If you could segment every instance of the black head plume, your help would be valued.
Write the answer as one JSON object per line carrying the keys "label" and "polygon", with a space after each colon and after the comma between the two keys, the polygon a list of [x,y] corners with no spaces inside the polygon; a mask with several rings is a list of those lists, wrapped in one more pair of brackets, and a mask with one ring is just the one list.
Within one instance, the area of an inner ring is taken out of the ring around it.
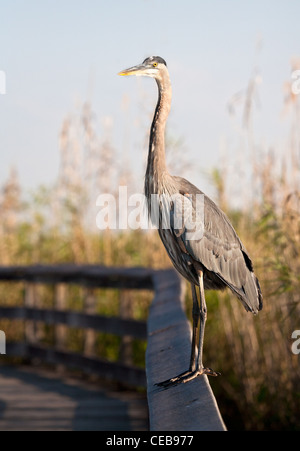
{"label": "black head plume", "polygon": [[154,62],[156,62],[160,64],[164,64],[166,67],[167,65],[166,61],[162,58],[158,56],[152,56],[147,58],[146,58],[143,63],[144,64],[149,64],[147,63],[152,64]]}

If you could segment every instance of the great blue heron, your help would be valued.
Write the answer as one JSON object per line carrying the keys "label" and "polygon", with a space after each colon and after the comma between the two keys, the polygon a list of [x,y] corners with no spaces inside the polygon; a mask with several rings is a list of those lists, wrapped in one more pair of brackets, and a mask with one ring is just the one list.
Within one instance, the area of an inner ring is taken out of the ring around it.
{"label": "great blue heron", "polygon": [[[213,201],[192,184],[183,178],[170,175],[166,167],[165,152],[165,128],[171,105],[172,92],[168,69],[165,60],[160,57],[153,56],[148,58],[141,64],[122,71],[119,75],[149,76],[155,79],[158,86],[158,100],[151,128],[147,169],[145,180],[145,192],[149,212],[153,209],[153,195],[163,196],[182,199],[183,209],[175,208],[174,203],[159,201],[160,217],[158,224],[159,235],[174,266],[191,284],[193,301],[193,332],[190,365],[188,371],[159,384],[164,387],[174,384],[184,383],[204,374],[215,376],[220,374],[204,366],[202,360],[205,324],[207,317],[207,311],[204,289],[218,289],[222,290],[229,287],[242,303],[247,311],[257,314],[262,308],[262,294],[258,280],[254,273],[252,262],[229,220]],[[184,213],[189,209],[189,216],[195,218],[196,228],[202,230],[201,236],[195,238],[189,234],[186,225],[186,217]],[[196,201],[197,195],[203,196],[204,202],[203,217],[196,215]],[[161,217],[170,215],[169,227],[163,227]],[[182,216],[182,223],[181,227],[175,226],[175,219],[179,220],[178,215]],[[199,299],[198,297],[196,287],[199,287]]]}

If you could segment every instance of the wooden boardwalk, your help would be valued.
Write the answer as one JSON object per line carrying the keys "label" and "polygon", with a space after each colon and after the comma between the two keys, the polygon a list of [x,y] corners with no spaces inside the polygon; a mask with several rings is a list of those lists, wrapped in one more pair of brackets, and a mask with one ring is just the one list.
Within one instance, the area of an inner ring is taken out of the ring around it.
{"label": "wooden boardwalk", "polygon": [[26,367],[0,366],[0,431],[86,431],[90,430],[97,431],[137,431],[148,430],[148,417],[146,396],[130,391],[118,391],[111,385],[88,384],[73,377],[61,377],[51,371]]}
{"label": "wooden boardwalk", "polygon": [[[61,378],[53,373],[33,367],[14,367],[0,366],[0,430],[68,430],[139,431],[143,430],[160,431],[183,431],[226,430],[207,377],[198,378],[189,383],[170,387],[165,390],[157,387],[157,383],[179,373],[188,368],[191,344],[191,326],[185,315],[184,302],[184,286],[180,277],[173,269],[156,271],[143,268],[108,268],[92,265],[81,266],[73,265],[45,266],[38,265],[29,267],[0,267],[0,282],[24,283],[23,303],[19,305],[0,305],[0,318],[12,321],[18,320],[23,322],[23,340],[6,342],[6,356],[19,357],[22,361],[39,362],[57,367],[81,370],[85,374],[93,374],[100,378],[111,381],[109,385],[93,385],[68,377]],[[129,307],[130,301],[129,290],[154,290],[154,297],[147,322],[135,320]],[[119,362],[109,362],[96,354],[96,340],[98,331],[120,336]],[[119,317],[97,314],[98,288],[119,290]],[[133,365],[133,339],[147,340],[146,371]],[[68,346],[67,333],[69,328],[81,329],[83,336],[83,349],[81,353],[72,351]],[[73,285],[81,287],[83,311],[68,308],[68,296],[72,295],[68,288]],[[112,382],[124,382],[131,387],[147,387],[148,399],[134,391],[118,391]],[[39,285],[51,286],[52,305],[43,305],[39,292]],[[44,344],[42,324],[52,325],[54,334],[50,343]]]}

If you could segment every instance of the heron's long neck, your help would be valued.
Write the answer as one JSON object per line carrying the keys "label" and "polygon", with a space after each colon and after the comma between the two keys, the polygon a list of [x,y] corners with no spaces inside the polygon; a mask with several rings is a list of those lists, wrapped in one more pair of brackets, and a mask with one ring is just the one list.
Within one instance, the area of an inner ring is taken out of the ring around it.
{"label": "heron's long neck", "polygon": [[168,174],[166,165],[165,152],[165,128],[167,119],[170,111],[172,94],[171,85],[168,75],[166,74],[162,82],[158,80],[159,97],[154,116],[151,128],[149,146],[148,161],[145,182],[145,193],[148,200],[151,194],[160,194],[160,189],[164,175]]}

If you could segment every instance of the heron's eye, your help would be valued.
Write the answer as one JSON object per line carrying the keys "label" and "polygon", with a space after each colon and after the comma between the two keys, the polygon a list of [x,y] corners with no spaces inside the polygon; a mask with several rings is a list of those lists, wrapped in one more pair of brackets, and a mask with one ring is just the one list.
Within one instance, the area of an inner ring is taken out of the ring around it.
{"label": "heron's eye", "polygon": [[155,61],[153,64],[153,67],[157,67],[158,65],[157,61],[156,63]]}

